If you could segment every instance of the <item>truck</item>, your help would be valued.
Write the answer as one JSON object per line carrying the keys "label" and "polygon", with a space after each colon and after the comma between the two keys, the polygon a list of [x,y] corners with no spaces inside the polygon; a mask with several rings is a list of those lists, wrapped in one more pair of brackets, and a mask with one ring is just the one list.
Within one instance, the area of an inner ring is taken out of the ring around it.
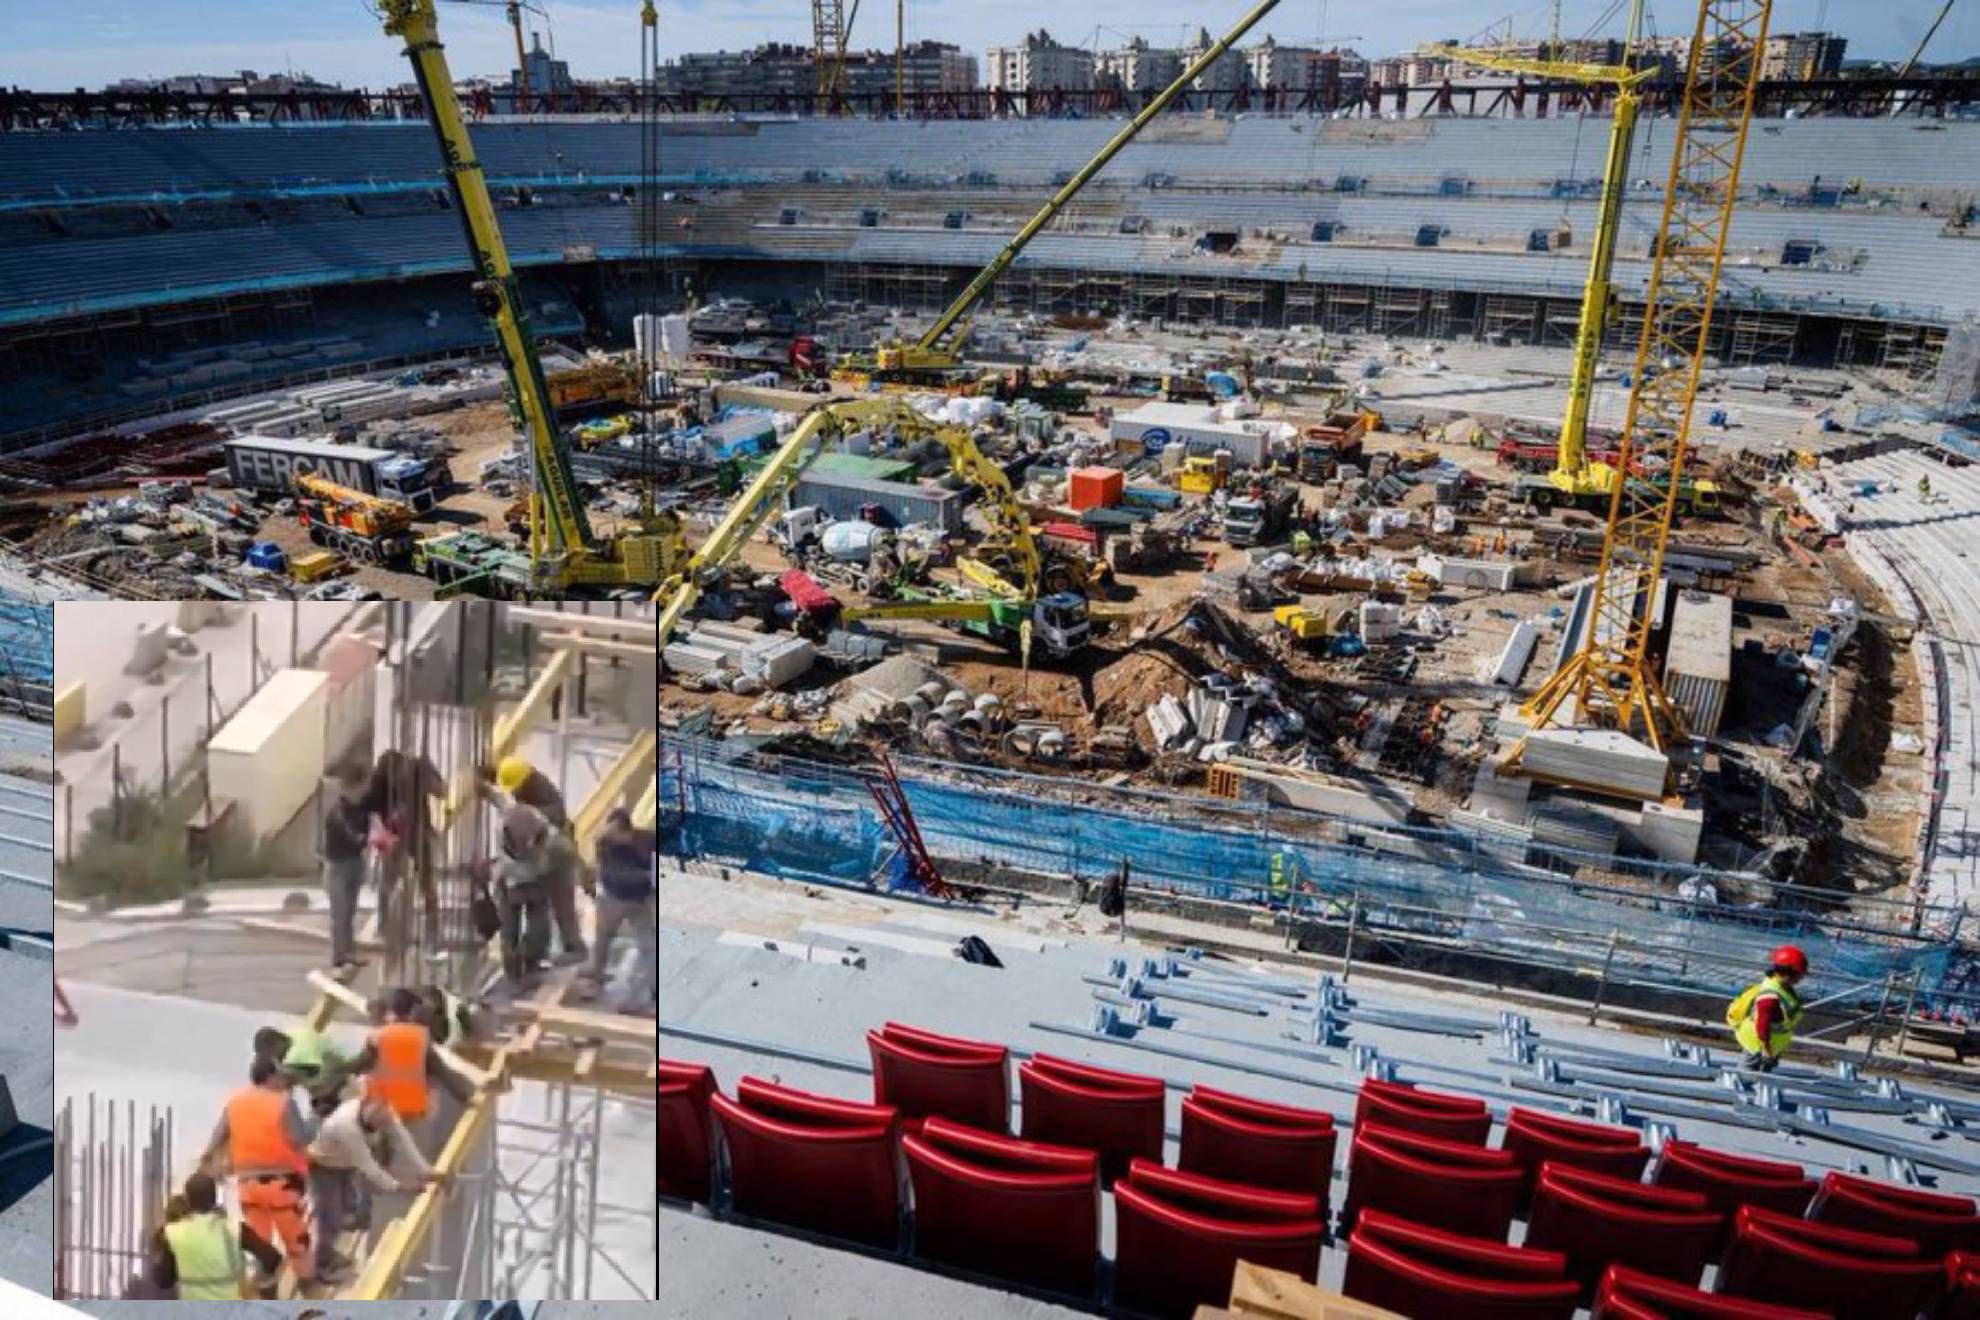
{"label": "truck", "polygon": [[1034,600],[981,598],[944,598],[917,592],[904,592],[901,601],[875,605],[853,605],[842,608],[839,621],[847,625],[864,620],[884,621],[921,620],[944,623],[959,632],[984,638],[1014,651],[1022,649],[1025,625],[1030,624],[1031,645],[1054,659],[1064,659],[1083,651],[1090,641],[1092,628],[1089,601],[1076,593],[1058,593]]}
{"label": "truck", "polygon": [[295,485],[298,519],[314,544],[339,553],[357,563],[396,566],[412,558],[414,512],[409,504],[395,499],[372,496],[313,474],[298,475]]}
{"label": "truck", "polygon": [[1341,465],[1362,466],[1364,458],[1364,437],[1379,420],[1376,414],[1363,411],[1330,414],[1321,424],[1306,428],[1300,440],[1297,469],[1300,480],[1309,484],[1318,484],[1336,476]]}
{"label": "truck", "polygon": [[250,436],[226,442],[223,448],[228,476],[236,488],[280,496],[291,495],[298,477],[311,474],[372,497],[403,502],[418,514],[430,511],[438,501],[437,486],[444,481],[444,461],[416,458],[394,451],[316,440]]}
{"label": "truck", "polygon": [[1298,492],[1290,486],[1281,486],[1262,493],[1250,493],[1229,499],[1223,517],[1223,531],[1225,542],[1234,547],[1250,547],[1265,544],[1289,527],[1297,504]]}

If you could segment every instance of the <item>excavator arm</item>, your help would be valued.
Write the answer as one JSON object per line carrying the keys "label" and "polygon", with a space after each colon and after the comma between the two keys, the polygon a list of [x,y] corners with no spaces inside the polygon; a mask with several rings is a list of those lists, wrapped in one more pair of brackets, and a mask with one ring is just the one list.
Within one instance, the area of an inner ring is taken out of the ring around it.
{"label": "excavator arm", "polygon": [[897,399],[882,398],[829,404],[808,413],[759,471],[696,551],[658,588],[653,599],[665,602],[658,623],[658,646],[665,648],[681,621],[700,599],[707,576],[731,563],[773,513],[778,502],[827,443],[861,427],[890,427],[904,436],[935,438],[946,447],[954,472],[983,491],[990,534],[984,545],[1009,563],[1011,576],[998,567],[984,566],[979,571],[1004,585],[995,593],[1029,600],[1037,596],[1043,561],[1027,517],[1005,472],[981,452],[967,428],[934,422]]}
{"label": "excavator arm", "polygon": [[526,438],[534,476],[530,525],[530,554],[537,585],[555,590],[568,580],[571,561],[589,556],[598,546],[559,435],[550,392],[533,343],[517,277],[509,259],[481,165],[475,153],[438,32],[435,0],[380,0],[386,33],[402,39],[441,149],[446,177],[466,236],[475,271],[474,297],[494,332],[511,388],[517,421]]}

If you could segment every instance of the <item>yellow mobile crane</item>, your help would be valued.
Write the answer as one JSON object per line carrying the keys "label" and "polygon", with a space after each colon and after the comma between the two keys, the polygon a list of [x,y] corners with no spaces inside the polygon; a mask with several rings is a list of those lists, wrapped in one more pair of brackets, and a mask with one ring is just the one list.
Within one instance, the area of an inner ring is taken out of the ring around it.
{"label": "yellow mobile crane", "polygon": [[946,447],[954,473],[983,490],[990,531],[978,550],[982,558],[962,564],[965,574],[981,584],[998,583],[992,589],[1001,597],[1031,598],[1037,596],[1046,566],[1027,519],[1004,472],[981,453],[966,427],[936,423],[896,399],[839,402],[823,405],[808,413],[759,470],[713,530],[654,595],[664,604],[658,623],[658,646],[664,648],[684,617],[700,598],[706,582],[734,559],[775,512],[777,502],[827,444],[861,428],[885,426],[907,437],[933,437]]}
{"label": "yellow mobile crane", "polygon": [[650,586],[664,580],[687,555],[677,518],[644,507],[637,527],[601,537],[590,524],[557,423],[551,393],[533,343],[517,279],[506,250],[481,164],[476,157],[438,33],[435,0],[380,0],[385,32],[402,39],[441,149],[445,172],[463,225],[475,272],[474,297],[495,335],[510,385],[514,416],[527,441],[532,471],[527,565],[513,564],[513,554],[476,532],[423,540],[415,557],[432,575],[457,588],[488,589],[491,593],[554,597],[585,589],[600,591]]}
{"label": "yellow mobile crane", "polygon": [[[1617,728],[1667,752],[1685,736],[1684,717],[1662,688],[1649,650],[1664,559],[1678,504],[1699,377],[1711,342],[1712,321],[1771,11],[1771,0],[1700,0],[1675,133],[1635,369],[1615,468],[1627,472],[1641,459],[1664,475],[1661,481],[1633,480],[1614,482],[1591,611],[1576,653],[1520,710],[1530,734],[1552,726],[1570,705],[1577,724]],[[1521,737],[1501,764],[1500,773],[1520,773],[1528,739]],[[1579,786],[1613,793],[1607,785]]]}
{"label": "yellow mobile crane", "polygon": [[1213,43],[1107,142],[1100,151],[1064,184],[973,279],[917,341],[884,343],[867,357],[849,357],[832,373],[835,380],[862,388],[873,386],[916,389],[972,387],[975,379],[963,366],[959,350],[968,333],[970,314],[998,278],[1074,196],[1177,97],[1276,6],[1278,0],[1261,0],[1225,35]]}
{"label": "yellow mobile crane", "polygon": [[[1518,481],[1515,494],[1536,505],[1570,504],[1606,509],[1619,467],[1605,461],[1591,460],[1587,446],[1587,431],[1603,336],[1616,320],[1620,301],[1611,277],[1620,235],[1635,130],[1641,107],[1640,85],[1654,74],[1655,68],[1632,69],[1631,61],[1641,34],[1644,0],[1631,0],[1621,62],[1611,65],[1528,56],[1512,45],[1480,47],[1435,47],[1436,54],[1480,67],[1613,90],[1612,116],[1593,238],[1581,304],[1573,362],[1555,464],[1550,473]],[[1681,504],[1703,508],[1715,506],[1717,493],[1711,482],[1686,482],[1681,488]],[[1548,53],[1557,56],[1560,46],[1557,29]],[[1631,469],[1654,482],[1659,476],[1639,468]]]}

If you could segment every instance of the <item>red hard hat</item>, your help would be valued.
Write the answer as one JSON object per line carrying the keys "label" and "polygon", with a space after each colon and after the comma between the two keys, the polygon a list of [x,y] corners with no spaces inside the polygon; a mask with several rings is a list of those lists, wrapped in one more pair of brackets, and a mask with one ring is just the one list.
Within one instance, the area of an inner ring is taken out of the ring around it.
{"label": "red hard hat", "polygon": [[1782,945],[1771,954],[1771,967],[1791,971],[1798,976],[1807,976],[1809,965],[1808,958],[1802,950],[1792,945]]}

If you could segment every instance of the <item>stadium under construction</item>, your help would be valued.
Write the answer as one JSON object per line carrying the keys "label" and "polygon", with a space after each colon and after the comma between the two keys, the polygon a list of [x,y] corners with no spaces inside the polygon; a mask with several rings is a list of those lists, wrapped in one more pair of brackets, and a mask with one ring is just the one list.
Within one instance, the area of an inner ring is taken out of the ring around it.
{"label": "stadium under construction", "polygon": [[[447,7],[386,0],[417,77],[412,94],[0,96],[0,535],[14,589],[50,597],[610,596],[654,601],[658,703],[648,807],[661,841],[658,1262],[661,1314],[1013,1313],[1279,1312],[1710,1314],[1758,1300],[1814,1313],[1907,1315],[1980,1301],[1971,1056],[1980,1050],[1975,942],[1980,501],[1980,85],[1953,75],[1768,81],[1768,0],[1697,0],[1677,66],[1633,63],[1640,4],[1615,64],[1553,60],[1532,44],[1441,48],[1451,79],[1342,97],[1205,93],[1197,83],[1274,5],[1221,13],[1159,91],[871,97],[661,97],[650,8],[643,75],[615,96],[504,116],[455,86],[443,57]],[[1741,990],[1799,958],[1811,966],[1788,1045]]]}

